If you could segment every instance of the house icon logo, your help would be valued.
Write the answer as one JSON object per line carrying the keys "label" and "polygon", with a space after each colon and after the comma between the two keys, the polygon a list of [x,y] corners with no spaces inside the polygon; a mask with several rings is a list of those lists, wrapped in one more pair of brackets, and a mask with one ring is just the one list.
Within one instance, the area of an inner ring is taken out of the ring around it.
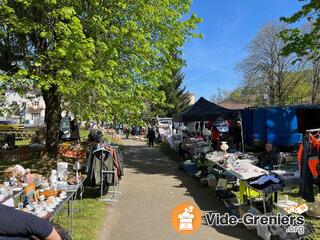
{"label": "house icon logo", "polygon": [[178,233],[185,234],[191,234],[198,230],[200,228],[201,224],[201,212],[197,207],[196,208],[194,203],[191,203],[188,202],[180,204],[173,209],[172,213],[171,220],[173,227]]}

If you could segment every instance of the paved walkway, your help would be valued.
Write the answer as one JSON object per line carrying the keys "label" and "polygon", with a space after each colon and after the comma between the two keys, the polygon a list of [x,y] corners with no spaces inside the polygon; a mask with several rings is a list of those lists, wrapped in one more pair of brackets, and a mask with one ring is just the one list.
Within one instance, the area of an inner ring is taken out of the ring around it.
{"label": "paved walkway", "polygon": [[99,239],[104,240],[165,240],[194,239],[198,240],[213,239],[223,240],[234,239],[252,240],[256,239],[255,234],[246,230],[243,226],[235,227],[210,227],[203,224],[198,232],[192,235],[178,235],[171,226],[170,214],[173,208],[180,203],[188,201],[194,202],[203,212],[214,210],[223,213],[223,205],[215,199],[214,195],[210,189],[201,187],[200,183],[177,168],[176,164],[170,160],[156,148],[149,148],[143,143],[129,140],[125,140],[126,149],[125,152],[125,174],[124,178],[121,182],[121,191],[122,193],[118,202],[108,204],[105,221],[101,228]]}

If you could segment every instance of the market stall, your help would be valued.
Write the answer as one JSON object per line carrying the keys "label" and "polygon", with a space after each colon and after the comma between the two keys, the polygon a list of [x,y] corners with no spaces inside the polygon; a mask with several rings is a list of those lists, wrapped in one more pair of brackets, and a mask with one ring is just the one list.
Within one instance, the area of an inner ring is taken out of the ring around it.
{"label": "market stall", "polygon": [[68,173],[68,163],[60,162],[57,165],[57,169],[52,170],[49,179],[42,175],[31,173],[29,169],[25,169],[20,165],[16,165],[5,170],[5,181],[0,186],[0,203],[8,206],[15,207],[19,210],[33,214],[39,217],[47,218],[52,222],[65,206],[67,207],[68,219],[66,228],[68,234],[72,235],[73,231],[74,214],[75,210],[74,206],[74,202],[79,195],[81,201],[84,190],[83,183],[87,176],[76,173],[72,174]]}
{"label": "market stall", "polygon": [[[230,151],[227,142],[223,142],[217,151],[213,151],[207,138],[208,134],[204,134],[200,137],[188,135],[188,130],[204,133],[207,129],[208,121],[237,119],[241,121],[241,126],[247,124],[242,124],[242,116],[236,111],[224,109],[200,97],[198,102],[184,112],[179,117],[180,122],[185,122],[176,129],[184,133],[179,146],[178,151],[182,148],[187,160],[181,163],[181,167],[190,175],[199,179],[201,184],[214,188],[216,197],[224,203],[228,213],[241,217],[246,213],[262,215],[282,213],[288,216],[306,214],[310,216],[320,216],[320,211],[316,210],[320,203],[320,194],[313,199],[313,184],[309,182],[314,180],[320,175],[314,166],[319,165],[319,160],[313,161],[305,159],[304,155],[300,152],[300,166],[296,160],[296,154],[282,153],[277,153],[276,162],[271,164],[271,170],[261,165],[261,153],[258,154]],[[315,155],[319,154],[320,149],[319,144],[320,129],[312,129],[306,133],[305,153],[310,148],[316,150]],[[280,135],[288,129],[293,129],[293,124],[282,126],[273,126],[272,134],[268,138],[273,144],[282,141],[296,141],[291,138],[286,139],[285,135]],[[270,227],[254,226],[258,235],[265,239],[270,239],[272,235],[283,234],[283,229]],[[279,109],[271,109],[268,113],[273,120],[267,122],[270,129],[272,125],[280,119]],[[299,188],[301,193],[305,193],[300,199],[291,199],[285,194]],[[312,231],[312,225],[305,224],[309,235]],[[305,202],[302,198],[315,200],[310,204]],[[287,110],[287,116],[290,117],[291,112]],[[241,127],[242,142],[243,144],[243,131]],[[246,134],[250,133],[250,129],[246,129]],[[247,121],[247,117],[244,112],[243,116]]]}
{"label": "market stall", "polygon": [[[198,154],[204,150],[209,151],[208,147],[210,147],[211,127],[215,122],[220,121],[232,120],[234,121],[241,120],[241,115],[240,117],[239,111],[227,109],[217,105],[201,97],[196,103],[176,117],[176,121],[182,122],[184,124],[179,126],[177,130],[177,135],[182,137],[175,137],[173,143],[174,148],[177,149],[182,148],[184,152],[188,153],[192,156]],[[242,143],[242,151],[243,149],[243,145]]]}
{"label": "market stall", "polygon": [[[210,186],[214,188],[217,197],[225,203],[226,209],[229,213],[242,217],[246,213],[251,213],[255,215],[275,215],[280,214],[289,216],[294,215],[301,215],[318,218],[320,211],[318,209],[320,202],[319,194],[312,203],[308,204],[302,200],[290,200],[286,194],[279,199],[278,193],[285,191],[287,193],[299,187],[307,193],[312,194],[307,190],[312,188],[312,183],[308,188],[302,187],[306,180],[301,174],[301,168],[293,171],[287,170],[265,170],[255,165],[257,158],[251,154],[229,153],[225,152],[213,152],[205,154],[208,161],[208,174],[206,178]],[[278,226],[263,226],[259,225],[247,227],[250,229],[256,229],[258,235],[264,239],[272,239],[271,236],[282,236],[277,239],[284,239],[285,235],[282,228]],[[292,234],[290,239],[301,239],[315,231],[313,227],[310,223],[305,223],[306,232],[300,236]],[[237,190],[233,188],[232,184],[238,186]],[[233,193],[237,191],[237,196]],[[302,195],[303,198],[307,197]]]}

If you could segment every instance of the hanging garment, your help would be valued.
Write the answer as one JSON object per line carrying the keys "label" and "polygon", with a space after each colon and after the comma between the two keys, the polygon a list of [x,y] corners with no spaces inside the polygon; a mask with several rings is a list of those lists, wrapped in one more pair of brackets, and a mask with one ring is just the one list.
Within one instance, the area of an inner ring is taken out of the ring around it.
{"label": "hanging garment", "polygon": [[316,177],[320,178],[320,174],[319,169],[320,169],[319,164],[320,141],[317,139],[312,135],[310,135],[310,140],[313,150],[313,152],[315,156],[309,157],[308,162],[309,167],[311,172],[314,177]]}
{"label": "hanging garment", "polygon": [[[123,157],[121,152],[117,146],[111,146],[107,144],[101,144],[101,151],[96,151],[98,146],[92,146],[88,155],[87,162],[86,171],[88,175],[88,178],[92,185],[100,185],[101,181],[101,170],[110,171],[115,171],[115,174],[107,173],[104,174],[106,183],[110,184],[113,183],[113,180],[118,181],[124,175],[123,164]],[[101,165],[102,167],[104,169],[101,169]],[[103,161],[103,164],[100,162]]]}
{"label": "hanging garment", "polygon": [[317,150],[312,145],[309,138],[305,138],[301,144],[299,148],[298,154],[298,158],[300,170],[300,177],[301,179],[299,192],[300,196],[308,202],[313,202],[314,200],[313,185],[314,184],[313,175],[310,169],[309,164],[310,157],[312,162],[315,156],[316,158],[319,154]]}
{"label": "hanging garment", "polygon": [[[92,146],[90,150],[91,150],[88,156],[87,161],[86,171],[88,175],[89,180],[92,185],[100,185],[101,183],[101,167],[105,170],[112,171],[113,169],[113,158],[111,153],[104,149],[102,149],[106,151],[95,151],[97,150],[96,146]],[[112,177],[108,176],[107,176],[107,181],[108,183],[112,182]],[[103,161],[103,164],[101,164],[101,161]]]}
{"label": "hanging garment", "polygon": [[93,183],[94,178],[93,173],[93,151],[96,150],[96,146],[92,146],[88,149],[90,149],[87,159],[86,164],[86,172],[91,183]]}
{"label": "hanging garment", "polygon": [[122,153],[119,148],[115,150],[116,152],[119,168],[119,177],[122,178],[120,177],[124,176],[124,166],[123,157]]}
{"label": "hanging garment", "polygon": [[[102,178],[101,180],[102,173],[101,175],[101,170],[108,171],[113,171],[113,159],[112,155],[108,152],[104,151],[99,151],[92,154],[94,155],[93,166],[93,173],[94,177],[95,185],[100,185],[103,180]],[[107,183],[111,184],[113,179],[112,174],[107,174]],[[102,161],[103,163],[100,162]]]}
{"label": "hanging garment", "polygon": [[108,151],[109,151],[112,157],[113,161],[113,170],[114,170],[116,174],[115,175],[116,180],[121,179],[120,167],[119,166],[119,161],[117,153],[117,149],[113,147],[105,145],[104,148]]}

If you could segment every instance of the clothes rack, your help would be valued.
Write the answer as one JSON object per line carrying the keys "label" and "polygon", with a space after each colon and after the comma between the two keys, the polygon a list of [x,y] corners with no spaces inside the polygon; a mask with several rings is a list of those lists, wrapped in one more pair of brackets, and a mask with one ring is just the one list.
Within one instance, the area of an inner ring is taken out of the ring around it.
{"label": "clothes rack", "polygon": [[[121,194],[120,189],[120,184],[119,179],[116,174],[118,174],[114,166],[112,170],[104,170],[104,162],[106,155],[112,154],[104,148],[99,148],[95,150],[94,149],[93,154],[96,154],[101,153],[101,158],[98,159],[100,159],[101,169],[100,173],[101,178],[100,187],[100,201],[114,202],[118,201],[119,195]],[[110,191],[108,188],[108,192],[105,196],[104,194],[105,180],[104,182],[105,176],[109,174],[111,174],[113,179],[113,181],[112,179],[113,184],[108,186],[113,188]],[[112,196],[107,196],[110,194]]]}

